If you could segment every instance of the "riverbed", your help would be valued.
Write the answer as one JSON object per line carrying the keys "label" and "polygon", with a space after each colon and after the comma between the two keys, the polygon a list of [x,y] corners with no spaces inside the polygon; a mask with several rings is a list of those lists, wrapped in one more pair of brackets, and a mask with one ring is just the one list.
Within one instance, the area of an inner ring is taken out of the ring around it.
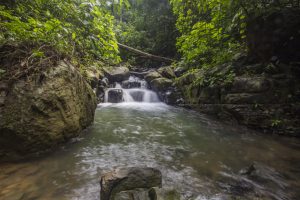
{"label": "riverbed", "polygon": [[79,137],[73,140],[53,153],[37,158],[16,163],[0,164],[0,199],[7,200],[49,199],[62,200],[95,200],[99,199],[99,177],[104,173],[116,167],[131,166],[147,166],[161,169],[163,176],[163,187],[178,191],[184,199],[210,200],[208,199],[228,199],[235,197],[242,199],[300,199],[300,139],[269,135],[253,131],[234,125],[226,125],[206,116],[187,109],[174,107],[161,103],[127,102],[115,104],[99,104],[96,111],[94,124]]}

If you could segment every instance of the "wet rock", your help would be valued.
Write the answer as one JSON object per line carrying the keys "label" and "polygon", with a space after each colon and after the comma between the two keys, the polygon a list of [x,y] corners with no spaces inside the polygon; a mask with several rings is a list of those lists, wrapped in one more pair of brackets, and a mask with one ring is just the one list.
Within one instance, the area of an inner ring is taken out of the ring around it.
{"label": "wet rock", "polygon": [[144,188],[149,189],[153,187],[161,187],[162,183],[162,175],[160,171],[156,169],[147,167],[143,168],[132,167],[130,168],[120,168],[107,173],[102,176],[100,183],[101,188],[100,197],[101,200],[113,200],[116,194],[123,191],[133,190],[139,188]]}
{"label": "wet rock", "polygon": [[166,66],[168,67],[162,67],[157,70],[159,74],[160,74],[164,77],[170,79],[172,79],[176,77],[176,76],[172,67],[170,66]]}
{"label": "wet rock", "polygon": [[251,164],[250,166],[246,168],[241,170],[239,173],[242,175],[249,175],[253,174],[254,171],[255,173],[256,169],[254,165],[255,164]]}
{"label": "wet rock", "polygon": [[78,136],[81,130],[85,128],[92,123],[96,106],[96,97],[91,88],[75,67],[70,64],[65,62],[61,62],[56,66],[50,67],[42,72],[44,77],[42,84],[39,73],[31,75],[28,79],[19,80],[13,83],[5,99],[4,105],[0,107],[0,158],[7,158],[12,159],[21,157],[25,154],[29,154],[51,149],[61,143],[65,142],[70,138]]}
{"label": "wet rock", "polygon": [[107,99],[108,97],[107,101],[111,103],[119,103],[123,101],[123,90],[119,89],[109,89],[108,93],[106,94],[108,95]]}
{"label": "wet rock", "polygon": [[155,91],[157,92],[166,91],[172,86],[173,82],[172,80],[165,78],[157,78],[153,80],[150,83],[151,88]]}
{"label": "wet rock", "polygon": [[177,78],[178,77],[179,77],[183,75],[187,70],[186,68],[181,67],[177,67],[174,71],[174,72]]}
{"label": "wet rock", "polygon": [[180,194],[174,189],[167,189],[154,187],[150,189],[148,193],[151,200],[180,200]]}
{"label": "wet rock", "polygon": [[156,71],[150,71],[152,72],[148,72],[145,76],[145,80],[149,83],[153,80],[158,78],[162,78],[162,76]]}
{"label": "wet rock", "polygon": [[131,88],[140,88],[141,86],[141,82],[136,81],[132,81],[126,80],[127,81],[123,81],[122,84],[122,88],[130,89]]}
{"label": "wet rock", "polygon": [[134,190],[124,191],[116,194],[114,200],[155,200],[157,199],[150,198],[149,195],[148,189],[138,189]]}
{"label": "wet rock", "polygon": [[108,78],[104,77],[105,78],[102,78],[100,83],[99,84],[99,85],[103,85],[104,87],[108,87],[109,86],[109,82]]}
{"label": "wet rock", "polygon": [[184,104],[184,100],[182,94],[180,90],[174,86],[165,92],[164,91],[160,91],[159,90],[158,95],[162,101],[170,105],[177,105]]}
{"label": "wet rock", "polygon": [[109,85],[109,82],[107,78],[105,77],[103,78],[98,81],[97,89],[96,90],[97,102],[100,103],[104,102],[105,91]]}
{"label": "wet rock", "polygon": [[108,78],[111,83],[116,82],[121,82],[128,79],[130,75],[129,69],[128,68],[124,66],[119,66],[121,67],[107,67],[103,69],[104,71],[105,76]]}

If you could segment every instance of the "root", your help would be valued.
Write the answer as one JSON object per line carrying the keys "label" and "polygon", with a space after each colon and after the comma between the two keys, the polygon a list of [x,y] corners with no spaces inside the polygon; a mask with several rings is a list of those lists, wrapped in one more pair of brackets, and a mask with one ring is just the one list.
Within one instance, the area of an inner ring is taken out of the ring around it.
{"label": "root", "polygon": [[33,74],[38,73],[52,66],[56,66],[58,62],[65,57],[59,53],[50,45],[42,44],[44,45],[22,44],[6,44],[1,46],[0,47],[0,69],[5,70],[4,74],[1,75],[0,80],[3,81],[14,81],[22,78],[23,77],[27,77]]}

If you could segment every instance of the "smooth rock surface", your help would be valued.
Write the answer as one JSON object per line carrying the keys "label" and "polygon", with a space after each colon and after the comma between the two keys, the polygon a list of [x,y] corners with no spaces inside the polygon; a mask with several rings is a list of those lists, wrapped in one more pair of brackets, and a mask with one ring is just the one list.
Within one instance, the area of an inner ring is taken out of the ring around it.
{"label": "smooth rock surface", "polygon": [[105,76],[108,78],[111,83],[116,82],[121,82],[128,79],[130,75],[130,73],[128,68],[124,66],[119,66],[121,67],[109,67],[103,68]]}
{"label": "smooth rock surface", "polygon": [[144,188],[149,189],[153,187],[161,187],[162,183],[162,175],[160,171],[156,169],[148,167],[143,168],[133,167],[127,168],[119,168],[105,174],[101,176],[100,187],[101,185],[100,200],[114,200],[115,195],[123,191],[133,190],[139,188]]}

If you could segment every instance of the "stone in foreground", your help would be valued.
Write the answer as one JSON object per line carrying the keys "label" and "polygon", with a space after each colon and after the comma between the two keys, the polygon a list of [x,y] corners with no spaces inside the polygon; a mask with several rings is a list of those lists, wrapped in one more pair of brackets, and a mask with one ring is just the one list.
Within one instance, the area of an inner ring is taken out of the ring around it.
{"label": "stone in foreground", "polygon": [[100,184],[101,188],[100,197],[101,200],[114,200],[116,194],[125,191],[141,188],[149,189],[153,187],[161,187],[162,183],[162,175],[160,171],[156,169],[148,167],[143,168],[133,167],[128,168],[119,168],[105,174],[101,178]]}

